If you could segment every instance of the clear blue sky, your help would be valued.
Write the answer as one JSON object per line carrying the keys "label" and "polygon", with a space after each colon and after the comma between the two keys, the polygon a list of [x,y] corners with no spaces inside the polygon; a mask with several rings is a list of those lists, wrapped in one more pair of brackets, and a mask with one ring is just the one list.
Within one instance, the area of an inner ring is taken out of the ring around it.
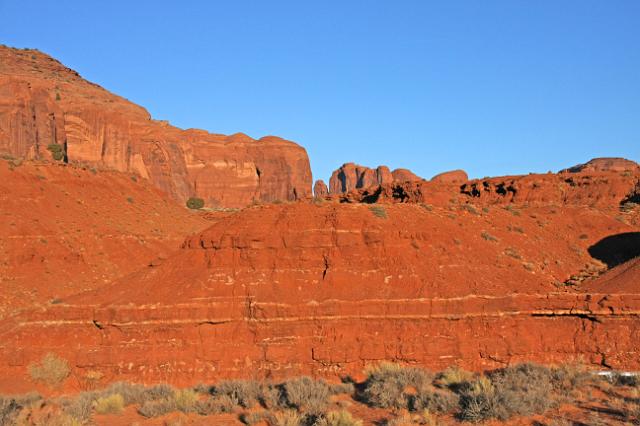
{"label": "clear blue sky", "polygon": [[407,167],[426,178],[446,169],[464,168],[474,177],[555,170],[599,156],[624,156],[640,162],[640,0],[626,0],[348,1],[261,0],[249,1],[56,1],[0,0],[0,44],[37,48],[54,56],[89,80],[146,107],[154,117],[184,128],[194,127],[220,133],[244,132],[255,138],[272,133],[298,142],[308,150],[315,178],[327,179],[333,169],[350,160],[369,166]]}

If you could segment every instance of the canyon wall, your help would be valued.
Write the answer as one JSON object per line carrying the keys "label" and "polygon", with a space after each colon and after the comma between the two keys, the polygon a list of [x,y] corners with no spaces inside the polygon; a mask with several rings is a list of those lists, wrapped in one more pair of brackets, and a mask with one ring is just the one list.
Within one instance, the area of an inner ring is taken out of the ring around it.
{"label": "canyon wall", "polygon": [[0,46],[0,153],[16,157],[34,159],[52,159],[48,147],[53,144],[59,145],[66,154],[66,161],[88,164],[94,167],[133,173],[146,179],[182,203],[190,197],[202,197],[208,207],[242,207],[254,202],[296,200],[310,196],[312,180],[308,156],[304,148],[290,141],[271,136],[255,140],[244,134],[226,136],[195,129],[181,130],[163,121],[153,120],[145,109],[109,92],[86,80],[54,59],[36,50],[21,50]]}

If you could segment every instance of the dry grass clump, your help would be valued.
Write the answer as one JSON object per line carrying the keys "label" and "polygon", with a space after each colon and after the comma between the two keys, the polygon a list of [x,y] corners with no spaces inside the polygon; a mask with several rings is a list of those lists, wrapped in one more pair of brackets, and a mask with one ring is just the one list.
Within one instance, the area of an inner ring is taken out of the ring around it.
{"label": "dry grass clump", "polygon": [[458,405],[458,396],[451,392],[437,389],[433,386],[433,375],[427,371],[417,368],[403,366],[391,363],[383,363],[367,370],[368,375],[361,398],[370,405],[381,408],[404,409],[415,411],[428,410],[434,412],[450,412]]}
{"label": "dry grass clump", "polygon": [[376,205],[377,206],[372,206],[369,208],[370,210],[374,215],[375,216],[379,218],[385,219],[388,217],[387,214],[386,210],[384,206]]}
{"label": "dry grass clump", "polygon": [[362,421],[360,420],[354,419],[350,412],[344,410],[339,411],[331,411],[321,417],[315,421],[314,426],[362,426]]}
{"label": "dry grass clump", "polygon": [[67,361],[52,353],[47,353],[42,359],[40,363],[31,364],[28,369],[31,377],[34,381],[41,382],[53,387],[59,387],[69,375],[71,370]]}
{"label": "dry grass clump", "polygon": [[444,387],[454,390],[458,389],[461,384],[472,381],[474,377],[474,373],[467,371],[456,366],[448,367],[448,368],[437,374],[434,382],[437,386]]}
{"label": "dry grass clump", "polygon": [[329,387],[325,381],[317,380],[307,377],[301,377],[285,381],[283,386],[285,393],[285,397],[288,405],[299,410],[299,411],[314,414],[324,413],[329,403],[330,391]]}
{"label": "dry grass clump", "polygon": [[269,422],[270,426],[304,426],[305,416],[297,412],[292,410],[287,411],[275,413],[274,417]]}
{"label": "dry grass clump", "polygon": [[392,419],[387,420],[385,424],[387,426],[416,426],[420,425],[429,426],[436,426],[437,422],[436,418],[428,411],[425,411],[419,414],[413,414],[405,413],[399,416]]}
{"label": "dry grass clump", "polygon": [[258,403],[261,393],[261,387],[258,382],[246,380],[227,380],[221,382],[213,387],[210,392],[214,395],[225,395],[238,403],[236,404],[249,409]]}
{"label": "dry grass clump", "polygon": [[124,409],[124,398],[119,394],[112,394],[105,397],[98,398],[95,403],[95,411],[100,414],[120,414]]}
{"label": "dry grass clump", "polygon": [[36,393],[31,393],[21,396],[0,396],[0,425],[6,425],[15,424],[20,413],[23,409],[32,405],[37,402],[42,401],[42,397]]}
{"label": "dry grass clump", "polygon": [[548,368],[534,364],[526,363],[503,369],[487,377],[481,377],[474,381],[462,386],[460,393],[460,417],[464,420],[476,422],[493,418],[504,421],[515,415],[531,415],[541,413],[555,405],[553,379],[553,372]]}
{"label": "dry grass clump", "polygon": [[[187,389],[175,390],[169,386],[164,385],[160,385],[145,391],[145,395],[150,398],[145,401],[137,411],[144,417],[157,417],[172,412],[180,411],[184,413],[188,413],[196,411],[200,412],[202,408],[199,403],[197,392],[191,389]],[[166,392],[170,389],[171,393]],[[214,412],[219,414],[220,411]]]}

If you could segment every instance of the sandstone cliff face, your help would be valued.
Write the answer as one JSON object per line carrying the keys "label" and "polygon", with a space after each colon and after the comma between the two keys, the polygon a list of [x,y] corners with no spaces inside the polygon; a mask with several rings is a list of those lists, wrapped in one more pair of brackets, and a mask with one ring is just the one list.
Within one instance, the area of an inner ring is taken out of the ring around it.
{"label": "sandstone cliff face", "polygon": [[346,193],[356,189],[365,189],[376,185],[389,184],[394,182],[413,181],[423,180],[407,169],[397,169],[392,172],[385,166],[379,166],[375,169],[373,169],[353,163],[346,163],[338,169],[334,171],[330,179],[329,190],[331,194],[337,194]]}
{"label": "sandstone cliff face", "polygon": [[[70,360],[80,377],[86,369],[103,372],[105,382],[121,379],[136,381],[189,384],[226,377],[279,377],[297,374],[343,375],[360,371],[364,365],[384,359],[412,363],[438,369],[454,363],[472,369],[491,368],[518,361],[561,362],[580,357],[598,367],[638,368],[640,309],[636,292],[611,294],[604,288],[576,287],[574,276],[595,276],[606,269],[605,260],[592,248],[613,235],[635,234],[640,230],[629,218],[638,211],[620,213],[617,197],[600,198],[596,204],[586,194],[589,187],[599,194],[599,185],[567,186],[563,198],[537,196],[538,202],[505,202],[500,194],[476,197],[461,193],[459,185],[442,185],[414,203],[390,204],[301,203],[250,207],[215,223],[205,231],[187,239],[178,253],[98,290],[68,298],[44,310],[34,310],[0,323],[0,363],[3,376],[18,384],[27,365],[51,350]],[[39,336],[37,345],[28,343],[33,336]]]}
{"label": "sandstone cliff face", "polygon": [[203,197],[207,206],[241,207],[256,201],[294,200],[311,196],[311,173],[306,151],[295,143],[276,137],[266,137],[256,140],[242,134],[228,136],[213,134],[200,130],[182,130],[161,121],[152,120],[146,110],[87,81],[52,58],[37,51],[0,47],[0,151],[17,157],[34,158],[51,158],[46,146],[53,144],[64,145],[69,162],[89,163],[93,166],[134,173],[145,178],[181,202],[192,196]]}

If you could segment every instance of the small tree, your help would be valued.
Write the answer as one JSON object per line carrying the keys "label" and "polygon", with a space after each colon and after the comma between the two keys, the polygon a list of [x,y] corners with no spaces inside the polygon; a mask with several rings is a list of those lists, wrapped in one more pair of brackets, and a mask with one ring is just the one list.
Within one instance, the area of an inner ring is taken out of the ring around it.
{"label": "small tree", "polygon": [[189,209],[200,209],[204,207],[204,200],[200,198],[192,197],[187,200],[186,205]]}
{"label": "small tree", "polygon": [[65,155],[63,146],[58,144],[50,144],[47,146],[47,150],[50,151],[54,160],[59,161],[63,160]]}

